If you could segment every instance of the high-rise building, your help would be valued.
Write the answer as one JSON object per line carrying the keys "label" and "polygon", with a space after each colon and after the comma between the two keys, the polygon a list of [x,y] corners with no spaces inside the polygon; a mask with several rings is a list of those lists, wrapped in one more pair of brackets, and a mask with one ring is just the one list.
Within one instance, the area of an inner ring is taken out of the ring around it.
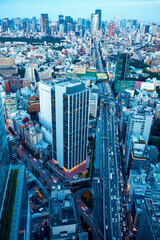
{"label": "high-rise building", "polygon": [[72,30],[73,24],[73,18],[70,17],[72,16],[65,16],[65,31],[66,33]]}
{"label": "high-rise building", "polygon": [[144,240],[142,239],[149,240],[156,240],[160,239],[160,225],[159,227],[160,221],[160,206],[159,202],[152,202],[154,201],[150,198],[146,198],[145,200],[144,207],[143,207],[139,223],[138,231],[136,235],[136,239],[139,240]]}
{"label": "high-rise building", "polygon": [[127,89],[134,90],[135,83],[135,79],[132,79],[128,77],[129,71],[129,64],[130,58],[129,54],[125,53],[118,53],[116,67],[115,74],[115,78],[114,85],[115,93],[117,94],[126,90]]}
{"label": "high-rise building", "polygon": [[35,31],[36,31],[37,27],[37,21],[36,17],[33,17],[32,20],[32,30]]}
{"label": "high-rise building", "polygon": [[[9,176],[10,160],[8,148],[7,137],[5,125],[4,119],[4,115],[2,106],[1,97],[0,99],[0,179],[1,183],[0,184],[0,219],[1,221],[1,216],[3,208],[4,201],[7,185],[8,180]],[[1,222],[0,224],[0,229],[1,227]]]}
{"label": "high-rise building", "polygon": [[64,24],[64,15],[59,15],[58,18],[58,24],[61,25],[59,24]]}
{"label": "high-rise building", "polygon": [[132,141],[131,136],[141,136],[145,139],[144,140],[139,142],[141,143],[148,144],[149,137],[152,123],[153,115],[149,114],[142,114],[140,115],[136,114],[132,116],[130,114],[127,126],[126,136],[125,141],[126,154],[125,158],[126,162],[126,170],[128,170],[129,160],[129,156],[131,151],[132,145]]}
{"label": "high-rise building", "polygon": [[121,92],[118,96],[118,109],[120,113],[124,107],[129,108],[130,100],[130,93],[125,91],[126,92]]}
{"label": "high-rise building", "polygon": [[49,21],[48,14],[41,14],[41,32],[46,33],[44,34],[49,34]]}
{"label": "high-rise building", "polygon": [[131,135],[135,135],[139,136],[139,135],[143,136],[145,140],[145,144],[148,144],[149,137],[152,123],[153,117],[153,115],[149,114],[136,114],[132,116],[130,114],[127,128],[126,137],[126,141],[127,143]]}
{"label": "high-rise building", "polygon": [[96,32],[99,28],[99,14],[91,14],[91,33],[93,34],[97,33]]}
{"label": "high-rise building", "polygon": [[108,36],[111,37],[113,36],[113,32],[112,25],[110,22],[108,25]]}
{"label": "high-rise building", "polygon": [[94,117],[98,116],[97,115],[98,100],[99,90],[98,86],[92,84],[91,93],[90,91],[89,106],[89,114]]}
{"label": "high-rise building", "polygon": [[4,202],[2,214],[0,221],[0,239],[3,240],[7,240],[5,239],[11,240],[15,239],[24,240],[29,240],[30,238],[30,205],[28,197],[28,192],[26,179],[25,172],[25,166],[23,165],[12,165],[10,171],[9,177],[8,184],[5,182],[7,189]]}
{"label": "high-rise building", "polygon": [[23,22],[23,29],[24,33],[28,33],[28,23],[25,19]]}
{"label": "high-rise building", "polygon": [[41,125],[51,132],[52,128],[52,121],[51,104],[51,90],[53,86],[54,88],[54,82],[53,84],[51,83],[39,82],[39,87],[40,105],[40,114],[39,118]]}
{"label": "high-rise building", "polygon": [[149,33],[150,26],[149,25],[145,25],[144,33],[146,34],[146,33],[150,34]]}
{"label": "high-rise building", "polygon": [[12,162],[16,163],[17,161],[17,152],[16,139],[10,135],[9,134],[7,138],[8,142],[9,150],[10,158],[11,162]]}
{"label": "high-rise building", "polygon": [[[53,159],[57,162],[59,166],[63,167],[68,172],[74,169],[82,164],[86,161],[87,155],[87,146],[88,132],[89,110],[89,89],[85,89],[85,84],[80,82],[74,83],[70,81],[55,84],[55,88],[52,91],[52,124],[53,146]],[[61,149],[63,145],[63,150]]]}
{"label": "high-rise building", "polygon": [[39,83],[40,99],[40,121],[42,125],[52,132],[53,160],[58,163],[59,166],[63,168],[68,172],[72,170],[82,164],[86,161],[87,153],[88,126],[89,112],[89,89],[85,89],[85,84],[78,81],[77,82],[73,82],[70,80],[65,81],[53,84],[49,83]]}
{"label": "high-rise building", "polygon": [[130,56],[126,53],[119,53],[118,56],[116,65],[115,80],[120,80],[118,79],[125,80],[125,78],[127,75],[129,70],[129,66]]}
{"label": "high-rise building", "polygon": [[7,32],[8,28],[8,22],[5,18],[4,20],[3,18],[2,25],[3,32]]}
{"label": "high-rise building", "polygon": [[101,28],[101,19],[102,11],[100,9],[96,9],[95,11],[96,12],[94,13],[99,15],[99,19],[98,30],[102,29]]}
{"label": "high-rise building", "polygon": [[10,166],[10,159],[7,138],[6,130],[4,120],[1,98],[0,99],[0,182],[1,180],[0,189],[0,239],[3,240],[9,239],[10,240],[14,239],[29,240],[30,238],[30,207],[28,197],[28,193],[25,175],[25,165],[14,165]]}

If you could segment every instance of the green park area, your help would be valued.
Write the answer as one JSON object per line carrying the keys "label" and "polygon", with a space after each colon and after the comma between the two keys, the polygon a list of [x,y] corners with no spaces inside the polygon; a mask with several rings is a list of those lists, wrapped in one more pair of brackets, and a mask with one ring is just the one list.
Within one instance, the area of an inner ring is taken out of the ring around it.
{"label": "green park area", "polygon": [[18,178],[19,170],[13,170],[11,172],[9,180],[8,185],[6,196],[6,202],[4,204],[5,209],[4,213],[6,214],[2,215],[2,231],[0,233],[0,239],[3,240],[8,240],[10,239],[10,235],[12,222],[13,211],[15,199],[16,194],[17,182]]}

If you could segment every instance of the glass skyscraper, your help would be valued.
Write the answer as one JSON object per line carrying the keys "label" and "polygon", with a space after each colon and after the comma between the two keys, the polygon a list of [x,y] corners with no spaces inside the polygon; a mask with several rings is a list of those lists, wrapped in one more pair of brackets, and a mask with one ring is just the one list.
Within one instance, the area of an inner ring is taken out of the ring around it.
{"label": "glass skyscraper", "polygon": [[49,34],[49,21],[48,14],[41,14],[41,32],[46,33],[44,34]]}
{"label": "glass skyscraper", "polygon": [[10,163],[9,152],[7,139],[7,135],[5,126],[3,110],[2,105],[2,101],[0,97],[0,221],[1,219],[2,212],[3,208],[3,205],[5,197],[5,193],[6,191],[9,174],[9,169]]}
{"label": "glass skyscraper", "polygon": [[130,55],[126,53],[119,53],[117,57],[116,69],[115,74],[115,78],[114,85],[115,93],[118,94],[121,92],[125,91],[127,89],[134,90],[135,83],[135,79],[128,77],[129,71],[129,69]]}
{"label": "glass skyscraper", "polygon": [[102,11],[100,9],[96,9],[95,11],[96,12],[94,13],[99,15],[99,19],[98,30],[102,29],[101,28],[101,19]]}

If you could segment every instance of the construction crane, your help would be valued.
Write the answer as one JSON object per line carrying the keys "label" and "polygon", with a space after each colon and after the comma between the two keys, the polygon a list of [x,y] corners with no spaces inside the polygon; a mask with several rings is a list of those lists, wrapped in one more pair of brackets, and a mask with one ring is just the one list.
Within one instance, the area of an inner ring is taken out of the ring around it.
{"label": "construction crane", "polygon": [[40,199],[44,198],[43,197],[43,196],[35,186],[36,192],[39,196]]}

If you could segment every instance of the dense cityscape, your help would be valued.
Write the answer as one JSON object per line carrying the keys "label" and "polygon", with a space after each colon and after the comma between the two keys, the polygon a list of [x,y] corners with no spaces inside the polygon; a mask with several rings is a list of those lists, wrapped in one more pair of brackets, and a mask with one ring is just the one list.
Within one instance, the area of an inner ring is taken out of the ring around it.
{"label": "dense cityscape", "polygon": [[117,19],[116,15],[110,20],[102,20],[103,10],[97,9],[87,19],[83,18],[74,19],[70,16],[59,15],[56,21],[51,21],[48,13],[42,13],[39,18],[6,18],[0,19],[0,182],[0,240],[56,240],[60,239],[71,240],[160,240],[160,22],[131,19]]}

